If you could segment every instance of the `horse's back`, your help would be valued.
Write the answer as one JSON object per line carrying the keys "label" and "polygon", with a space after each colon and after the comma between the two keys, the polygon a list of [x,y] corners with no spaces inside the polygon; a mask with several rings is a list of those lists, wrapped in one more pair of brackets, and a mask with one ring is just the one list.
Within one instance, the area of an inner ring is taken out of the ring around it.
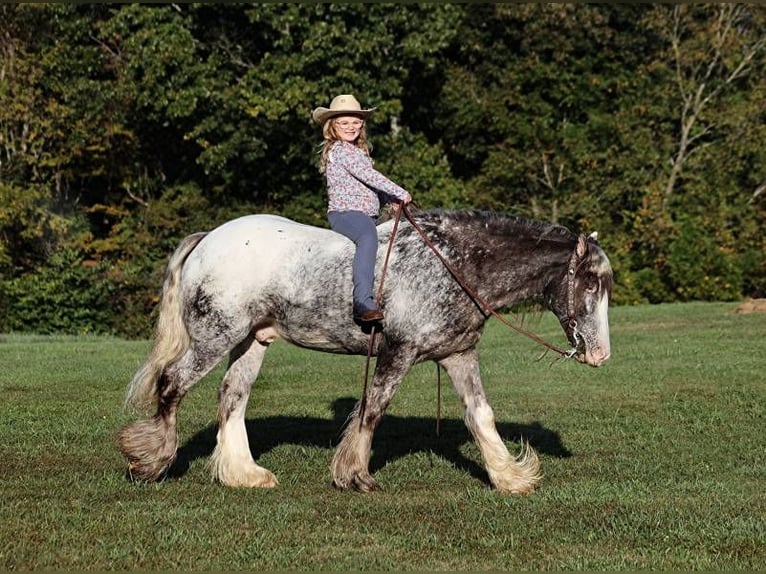
{"label": "horse's back", "polygon": [[208,248],[211,252],[220,251],[230,252],[234,249],[241,248],[247,252],[247,248],[266,247],[271,251],[278,251],[309,243],[313,243],[318,241],[331,243],[340,238],[335,233],[329,230],[299,223],[281,216],[265,214],[253,214],[231,220],[212,230],[199,246],[202,250]]}
{"label": "horse's back", "polygon": [[245,216],[229,221],[214,229],[204,238],[190,255],[184,265],[184,283],[188,285],[202,280],[211,281],[229,285],[236,284],[245,289],[257,288],[261,283],[291,274],[293,267],[310,256],[334,258],[346,246],[343,237],[329,230],[302,224],[280,216],[259,214]]}

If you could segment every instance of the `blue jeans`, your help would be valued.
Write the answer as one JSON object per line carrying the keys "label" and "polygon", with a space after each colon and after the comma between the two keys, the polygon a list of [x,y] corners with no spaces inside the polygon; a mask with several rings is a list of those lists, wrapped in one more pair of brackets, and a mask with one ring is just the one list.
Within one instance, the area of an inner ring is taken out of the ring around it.
{"label": "blue jeans", "polygon": [[356,247],[352,269],[353,291],[353,308],[356,313],[377,309],[373,294],[374,275],[378,244],[378,237],[374,219],[370,216],[358,211],[348,211],[346,212],[328,212],[327,216],[332,230],[341,234],[353,241]]}

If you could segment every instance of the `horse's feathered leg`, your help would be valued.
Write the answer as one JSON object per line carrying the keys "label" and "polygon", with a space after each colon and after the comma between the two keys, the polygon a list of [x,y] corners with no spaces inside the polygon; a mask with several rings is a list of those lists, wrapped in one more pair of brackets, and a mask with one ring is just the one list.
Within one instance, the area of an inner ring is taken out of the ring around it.
{"label": "horse's feathered leg", "polygon": [[446,369],[465,408],[465,422],[479,446],[491,482],[498,490],[513,493],[529,493],[534,491],[534,487],[541,477],[538,458],[533,449],[526,444],[518,458],[510,454],[496,429],[493,412],[487,401],[480,378],[478,358],[475,348],[463,352],[457,353],[439,361]]}
{"label": "horse's feathered leg", "polygon": [[201,354],[192,342],[184,319],[181,283],[182,269],[187,258],[207,233],[196,233],[184,239],[171,257],[166,270],[159,316],[152,350],[144,365],[139,369],[128,387],[126,405],[143,408],[156,401],[157,409],[154,417],[134,422],[121,429],[118,435],[118,447],[129,462],[128,471],[131,477],[138,480],[156,480],[166,472],[175,458],[177,447],[176,414],[179,403],[187,390],[203,376],[223,355],[208,351]]}
{"label": "horse's feathered leg", "polygon": [[274,487],[278,485],[277,479],[271,472],[255,463],[250,450],[245,423],[245,413],[252,385],[258,374],[269,342],[260,342],[251,336],[238,346],[231,354],[228,368],[219,391],[219,428],[217,436],[217,444],[211,459],[212,476],[226,486],[241,487]]}
{"label": "horse's feathered leg", "polygon": [[331,464],[333,483],[336,488],[343,489],[353,488],[361,492],[367,492],[379,489],[379,485],[369,471],[369,465],[373,435],[398,387],[414,360],[414,352],[400,347],[396,349],[388,348],[384,341],[379,349],[374,377],[367,391],[363,418],[360,422],[360,413],[361,399],[357,404],[349,418],[342,439],[337,448]]}
{"label": "horse's feathered leg", "polygon": [[182,399],[191,387],[209,372],[225,355],[226,349],[220,349],[214,353],[209,346],[201,351],[192,343],[179,361],[165,367],[157,385],[158,393],[156,414],[151,418],[134,422],[126,426],[119,432],[118,439],[119,448],[128,461],[128,472],[132,479],[152,481],[161,478],[168,470],[175,459],[177,450],[177,410]]}

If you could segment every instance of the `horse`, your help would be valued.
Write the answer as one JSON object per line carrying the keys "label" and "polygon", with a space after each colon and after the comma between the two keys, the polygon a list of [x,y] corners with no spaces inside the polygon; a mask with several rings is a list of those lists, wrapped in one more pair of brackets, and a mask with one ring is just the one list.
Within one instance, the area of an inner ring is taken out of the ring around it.
{"label": "horse", "polygon": [[252,459],[245,423],[245,409],[268,346],[278,338],[303,348],[333,353],[376,356],[375,369],[369,386],[350,415],[330,465],[334,487],[367,492],[381,488],[369,469],[373,435],[405,375],[417,362],[434,361],[445,369],[464,408],[464,421],[477,443],[492,486],[500,492],[530,493],[541,479],[539,460],[533,448],[522,440],[519,455],[510,454],[495,427],[494,415],[481,384],[477,346],[491,312],[517,303],[534,302],[556,314],[572,347],[573,358],[596,368],[610,357],[608,310],[612,287],[612,266],[594,236],[577,235],[563,226],[493,212],[436,210],[421,212],[402,222],[388,250],[394,221],[379,223],[376,279],[379,284],[385,255],[389,259],[380,299],[385,318],[376,337],[353,321],[351,265],[355,245],[341,234],[273,215],[255,214],[233,219],[208,232],[195,233],[183,239],[167,263],[153,345],[146,360],[127,387],[126,407],[156,406],[155,415],[128,424],[118,432],[118,446],[128,463],[127,474],[135,481],[161,480],[175,460],[177,449],[177,414],[180,402],[189,389],[228,355],[228,366],[219,389],[218,432],[211,463],[213,479],[231,487],[276,487],[277,477]]}

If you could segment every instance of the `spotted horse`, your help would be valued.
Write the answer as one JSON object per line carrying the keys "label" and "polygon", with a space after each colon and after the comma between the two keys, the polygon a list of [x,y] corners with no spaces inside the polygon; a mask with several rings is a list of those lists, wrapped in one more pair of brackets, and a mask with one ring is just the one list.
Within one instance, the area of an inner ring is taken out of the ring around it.
{"label": "spotted horse", "polygon": [[[481,383],[477,346],[491,310],[523,302],[538,302],[557,317],[572,346],[572,357],[596,368],[610,357],[608,307],[613,282],[610,262],[595,238],[578,235],[561,226],[485,211],[439,211],[422,212],[400,225],[392,243],[381,298],[385,319],[371,349],[376,359],[372,380],[350,416],[330,465],[335,487],[368,492],[380,487],[368,468],[374,432],[407,372],[417,363],[433,361],[444,367],[464,407],[464,421],[477,443],[490,480],[498,492],[531,493],[541,478],[540,465],[534,449],[524,442],[517,456],[510,453],[496,430],[494,416]],[[175,460],[178,446],[177,414],[181,400],[192,387],[228,355],[228,366],[219,390],[217,442],[210,462],[215,480],[232,487],[275,487],[276,476],[253,461],[245,425],[246,404],[269,345],[278,338],[307,349],[366,356],[370,337],[353,321],[351,265],[354,247],[350,240],[330,230],[301,224],[282,217],[258,214],[234,219],[209,232],[193,234],[183,239],[167,265],[153,348],[127,388],[127,405],[156,409],[154,416],[130,423],[119,431],[118,446],[127,460],[130,478],[149,481],[161,479]],[[380,245],[376,277],[380,275],[394,221],[377,226]],[[444,261],[423,241],[422,232]]]}

